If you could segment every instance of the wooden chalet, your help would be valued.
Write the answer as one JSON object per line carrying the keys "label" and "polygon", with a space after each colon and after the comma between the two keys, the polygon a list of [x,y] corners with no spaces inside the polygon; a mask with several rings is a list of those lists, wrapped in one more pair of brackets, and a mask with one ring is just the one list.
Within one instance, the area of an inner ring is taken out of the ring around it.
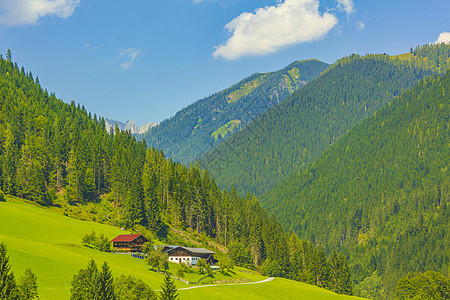
{"label": "wooden chalet", "polygon": [[142,235],[140,234],[130,234],[128,235],[120,235],[115,238],[112,240],[113,244],[113,247],[118,251],[139,252],[143,251],[142,250],[142,245],[149,240]]}
{"label": "wooden chalet", "polygon": [[213,256],[215,252],[202,248],[198,248],[178,246],[179,245],[173,246],[167,245],[162,247],[161,251],[168,254],[168,261],[175,263],[183,263],[187,265],[196,265],[199,259],[205,259],[208,264],[213,265],[218,262]]}

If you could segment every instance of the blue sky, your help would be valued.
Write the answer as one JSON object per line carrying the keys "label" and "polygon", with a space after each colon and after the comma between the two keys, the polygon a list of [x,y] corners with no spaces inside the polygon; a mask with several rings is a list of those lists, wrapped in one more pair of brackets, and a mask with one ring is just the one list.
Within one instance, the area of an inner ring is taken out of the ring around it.
{"label": "blue sky", "polygon": [[132,119],[139,125],[150,121],[159,122],[195,101],[221,90],[254,73],[278,70],[296,60],[315,58],[330,63],[341,57],[354,53],[381,53],[398,54],[408,52],[411,46],[450,39],[450,1],[446,0],[281,0],[20,0],[0,0],[0,52],[4,55],[9,47],[18,64],[39,77],[42,86],[66,102],[73,100],[83,105],[92,113],[121,121]]}

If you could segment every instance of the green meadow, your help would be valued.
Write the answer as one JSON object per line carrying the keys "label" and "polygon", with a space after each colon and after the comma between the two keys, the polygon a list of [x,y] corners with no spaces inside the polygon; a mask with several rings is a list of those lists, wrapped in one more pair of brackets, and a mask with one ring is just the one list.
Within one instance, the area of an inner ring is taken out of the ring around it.
{"label": "green meadow", "polygon": [[213,299],[217,300],[224,299],[298,299],[315,299],[319,300],[338,299],[361,299],[361,298],[342,295],[339,295],[321,288],[314,286],[282,278],[276,278],[272,281],[258,284],[226,285],[196,288],[187,290],[179,290],[178,292],[181,299]]}
{"label": "green meadow", "polygon": [[[98,234],[102,233],[112,240],[116,235],[129,233],[114,227],[92,222],[88,222],[70,218],[45,209],[21,202],[7,201],[9,202],[0,202],[0,241],[7,245],[11,265],[16,277],[20,276],[26,267],[30,267],[38,278],[39,293],[42,299],[68,299],[70,294],[70,286],[73,275],[81,268],[86,268],[88,262],[92,257],[99,265],[105,261],[109,264],[114,275],[132,275],[140,278],[146,282],[154,289],[159,288],[163,278],[160,274],[149,270],[145,262],[127,255],[123,255],[107,253],[86,247],[81,244],[82,237],[93,230]],[[187,286],[179,281],[179,287]]]}
{"label": "green meadow", "polygon": [[[103,234],[111,239],[120,234],[130,233],[112,226],[70,218],[41,207],[15,200],[11,197],[7,197],[7,202],[0,202],[0,241],[7,245],[10,263],[17,279],[23,274],[25,268],[31,268],[38,278],[38,291],[41,299],[68,299],[70,295],[70,288],[72,277],[78,270],[87,266],[88,261],[92,258],[100,265],[105,261],[109,264],[114,276],[125,275],[132,275],[141,279],[147,283],[155,290],[159,290],[164,276],[151,270],[144,260],[133,258],[129,255],[106,253],[82,245],[81,240],[85,234],[94,231],[98,234]],[[181,299],[207,299],[213,297],[219,299],[277,299],[297,297],[316,299],[340,299],[344,297],[316,287],[292,281],[277,278],[271,282],[247,285],[226,285],[178,291]],[[208,283],[220,280],[237,280],[251,282],[260,281],[268,278],[245,269],[236,267],[228,277],[217,272],[214,278],[206,278],[201,282]],[[186,274],[186,279],[191,282],[199,280],[202,276],[194,274]],[[177,288],[184,288],[192,286],[176,280]],[[170,264],[170,272],[174,275],[179,266],[175,264]]]}
{"label": "green meadow", "polygon": [[211,136],[212,137],[217,141],[220,135],[223,139],[228,133],[232,133],[236,127],[238,127],[241,123],[241,121],[239,120],[232,120],[212,133]]}
{"label": "green meadow", "polygon": [[405,60],[410,61],[414,58],[414,55],[415,54],[407,52],[409,53],[399,54],[401,55],[395,55],[391,57],[396,58],[397,58],[401,60]]}

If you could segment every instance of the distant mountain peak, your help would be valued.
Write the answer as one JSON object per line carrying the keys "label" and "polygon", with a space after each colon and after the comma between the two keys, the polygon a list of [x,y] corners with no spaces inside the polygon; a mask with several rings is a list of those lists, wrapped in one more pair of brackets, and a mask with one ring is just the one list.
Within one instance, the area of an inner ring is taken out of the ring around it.
{"label": "distant mountain peak", "polygon": [[199,158],[208,151],[243,129],[247,124],[273,106],[279,103],[322,73],[330,65],[315,59],[294,62],[280,70],[263,73],[255,73],[243,79],[226,89],[205,98],[196,101],[179,111],[172,117],[163,121],[156,127],[150,130],[145,134],[136,138],[145,139],[149,147],[156,147],[163,150],[166,156],[183,163],[189,163]]}
{"label": "distant mountain peak", "polygon": [[146,132],[151,128],[158,125],[158,124],[154,122],[150,122],[145,124],[141,126],[137,126],[134,121],[128,119],[125,123],[118,121],[106,118],[105,117],[105,122],[106,130],[109,132],[111,128],[114,128],[116,123],[120,130],[126,130],[131,132],[131,134],[142,134]]}

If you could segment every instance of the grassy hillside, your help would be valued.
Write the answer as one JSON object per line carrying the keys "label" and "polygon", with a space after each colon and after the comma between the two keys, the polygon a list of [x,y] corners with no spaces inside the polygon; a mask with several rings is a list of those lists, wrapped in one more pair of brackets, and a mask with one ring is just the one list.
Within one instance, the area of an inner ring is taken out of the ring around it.
{"label": "grassy hillside", "polygon": [[[144,261],[125,255],[106,253],[86,247],[81,244],[81,237],[93,230],[98,234],[102,233],[111,238],[125,232],[118,228],[93,222],[82,221],[70,218],[44,208],[18,201],[14,198],[7,196],[7,202],[0,202],[0,241],[7,245],[11,264],[16,277],[20,277],[25,268],[31,268],[38,278],[38,288],[40,299],[68,299],[70,295],[70,286],[73,275],[80,269],[86,267],[88,261],[92,258],[100,265],[104,261],[108,262],[114,276],[125,275],[132,275],[142,279],[155,290],[159,289],[164,276],[150,270]],[[221,288],[225,288],[227,298],[256,299],[265,295],[270,298],[275,292],[282,296],[286,296],[303,294],[312,299],[321,299],[322,295],[326,295],[325,299],[345,299],[345,296],[338,295],[316,287],[288,280],[277,279],[273,282],[253,285],[206,288],[190,291],[180,291],[181,299],[193,299],[191,298],[206,299],[219,293]],[[229,276],[216,273],[214,278],[205,278],[202,283],[212,283],[219,281],[256,282],[267,278],[247,269],[236,267]],[[189,281],[196,281],[200,279],[201,275],[187,274],[185,278]],[[175,274],[179,265],[171,264],[169,271]],[[189,286],[180,281],[176,281],[177,288],[184,288]],[[224,299],[224,294],[218,299]]]}
{"label": "grassy hillside", "polygon": [[407,61],[413,64],[428,68],[435,72],[444,73],[450,66],[450,45],[444,43],[439,44],[426,44],[421,46],[417,46],[414,50],[412,47],[410,52],[394,56],[391,57],[396,58],[402,60]]}
{"label": "grassy hillside", "polygon": [[240,130],[249,122],[274,105],[278,103],[316,77],[327,68],[328,64],[315,60],[296,61],[280,71],[254,74],[227,89],[195,102],[180,111],[174,116],[164,121],[138,137],[146,140],[147,144],[163,150],[166,155],[176,161],[188,163],[199,157],[214,146],[218,145]]}
{"label": "grassy hillside", "polygon": [[[25,268],[30,267],[36,274],[38,278],[39,292],[41,299],[69,299],[72,276],[81,268],[85,268],[91,257],[100,265],[103,261],[107,261],[115,275],[123,274],[136,276],[148,283],[152,288],[157,289],[162,281],[162,276],[154,272],[150,272],[145,264],[141,260],[135,259],[127,255],[115,255],[98,251],[82,246],[81,239],[85,234],[93,230],[98,233],[103,233],[111,239],[119,234],[125,234],[118,228],[93,222],[87,222],[69,218],[42,208],[19,202],[9,201],[0,203],[0,240],[7,245],[11,264],[16,276],[20,276]],[[180,282],[180,286],[184,285]]]}
{"label": "grassy hillside", "polygon": [[430,74],[431,72],[402,61],[397,60],[385,55],[372,55],[365,57],[355,55],[336,62],[320,76],[279,104],[275,106],[248,125],[240,132],[205,155],[200,161],[216,179],[219,186],[229,188],[234,185],[238,191],[244,194],[248,192],[259,195],[268,191],[273,186],[290,174],[310,164],[350,129],[374,113],[408,88],[412,87],[421,78]]}
{"label": "grassy hillside", "polygon": [[180,299],[241,299],[245,300],[250,299],[290,299],[321,300],[358,299],[362,299],[358,297],[341,295],[313,286],[282,278],[276,278],[272,281],[266,283],[258,284],[208,287],[185,290],[179,290]]}
{"label": "grassy hillside", "polygon": [[[70,286],[73,275],[80,269],[86,267],[88,260],[92,257],[99,265],[105,260],[110,266],[114,276],[122,274],[135,276],[142,279],[154,289],[158,289],[163,280],[163,276],[149,269],[145,261],[133,258],[128,255],[105,253],[82,245],[81,240],[83,236],[93,230],[98,234],[102,233],[111,239],[117,235],[127,233],[118,228],[93,222],[88,222],[70,218],[37,206],[15,201],[8,197],[8,202],[0,202],[0,229],[0,240],[7,245],[11,264],[16,276],[20,276],[25,268],[31,267],[38,277],[39,293],[42,299],[68,299],[70,292]],[[240,269],[236,269],[230,279],[240,279],[252,281],[257,281],[266,278],[252,273],[245,273]],[[177,287],[185,287],[189,286],[180,281],[176,281]],[[194,281],[199,279],[199,275],[187,279]],[[174,273],[178,265],[171,265]],[[217,275],[215,280],[225,279]]]}
{"label": "grassy hillside", "polygon": [[[307,169],[290,177],[274,188],[264,199],[267,207],[278,216],[285,228],[295,231],[301,238],[313,240],[329,249],[346,249],[354,278],[360,284],[358,290],[363,294],[369,289],[379,289],[375,292],[392,299],[396,282],[410,271],[423,272],[429,270],[438,271],[448,277],[450,245],[449,227],[450,221],[450,176],[448,168],[450,161],[449,127],[450,105],[450,71],[446,75],[427,78],[410,91],[395,99],[383,109],[352,130]],[[370,285],[378,281],[377,288]]]}

